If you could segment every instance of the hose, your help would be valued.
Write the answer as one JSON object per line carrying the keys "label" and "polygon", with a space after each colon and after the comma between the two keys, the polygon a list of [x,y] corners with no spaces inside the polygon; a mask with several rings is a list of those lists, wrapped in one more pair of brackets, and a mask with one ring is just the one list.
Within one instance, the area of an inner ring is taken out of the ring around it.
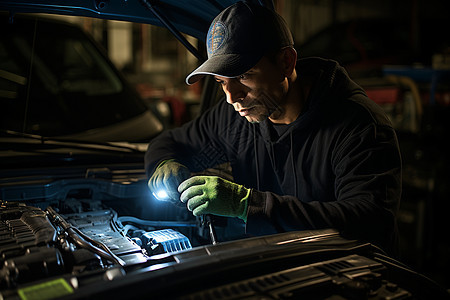
{"label": "hose", "polygon": [[63,228],[75,244],[81,248],[89,249],[101,257],[105,259],[113,262],[121,266],[125,266],[125,262],[114,254],[111,251],[107,246],[100,242],[94,240],[82,232],[78,229],[74,227],[64,220],[52,207],[48,207],[47,211],[52,221]]}

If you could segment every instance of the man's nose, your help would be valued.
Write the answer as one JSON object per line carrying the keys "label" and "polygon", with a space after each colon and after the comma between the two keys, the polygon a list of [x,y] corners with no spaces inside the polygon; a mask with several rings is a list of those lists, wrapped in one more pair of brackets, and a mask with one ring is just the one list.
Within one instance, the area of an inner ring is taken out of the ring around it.
{"label": "man's nose", "polygon": [[239,81],[235,79],[230,79],[224,87],[223,85],[223,89],[226,95],[226,99],[229,104],[232,104],[237,102],[240,101],[245,98],[245,92],[244,87]]}

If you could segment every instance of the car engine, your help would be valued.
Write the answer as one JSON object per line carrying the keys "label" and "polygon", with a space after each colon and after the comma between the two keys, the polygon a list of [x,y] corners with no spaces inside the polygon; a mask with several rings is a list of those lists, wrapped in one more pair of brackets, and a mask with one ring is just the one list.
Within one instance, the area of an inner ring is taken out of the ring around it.
{"label": "car engine", "polygon": [[[304,296],[309,299],[436,299],[447,293],[432,282],[385,255],[371,244],[344,238],[334,229],[290,232],[264,236],[242,238],[242,222],[234,224],[230,217],[222,219],[215,215],[212,219],[195,217],[184,207],[179,207],[154,199],[148,189],[146,175],[140,167],[127,164],[106,168],[47,169],[48,176],[23,170],[6,172],[0,183],[0,299],[109,299],[114,298],[139,299],[151,297],[158,299],[284,299],[297,299]],[[211,233],[211,221],[218,234],[218,243],[214,243]]]}
{"label": "car engine", "polygon": [[[75,213],[74,210],[81,210],[83,205],[82,201],[74,200],[70,204],[72,212],[67,212],[60,213],[51,206],[44,210],[18,202],[3,202],[0,209],[1,215],[0,232],[1,236],[0,249],[2,266],[0,278],[1,289],[13,288],[19,284],[40,278],[53,276],[68,273],[75,274],[90,270],[107,268],[114,264],[127,265],[145,262],[151,255],[176,252],[192,248],[190,241],[186,236],[172,229],[165,229],[148,231],[144,228],[163,225],[164,222],[140,220],[134,217],[119,218],[112,208],[96,209]],[[168,225],[175,225],[168,222]]]}

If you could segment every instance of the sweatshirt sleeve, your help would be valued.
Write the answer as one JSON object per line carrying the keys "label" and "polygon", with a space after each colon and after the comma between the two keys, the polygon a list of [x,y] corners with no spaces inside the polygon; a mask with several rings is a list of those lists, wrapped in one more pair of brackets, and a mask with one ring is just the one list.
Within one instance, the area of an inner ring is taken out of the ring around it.
{"label": "sweatshirt sleeve", "polygon": [[[281,196],[274,193],[253,190],[251,199],[248,205],[247,233],[257,235],[270,232],[274,233],[295,230],[330,228],[337,228],[344,236],[371,242],[390,252],[395,249],[396,229],[395,215],[399,204],[401,192],[401,159],[396,134],[390,125],[373,123],[371,124],[355,124],[346,128],[351,128],[338,138],[329,151],[329,160],[334,180],[334,199],[301,199],[291,196]],[[320,182],[317,186],[311,188],[320,188]]]}
{"label": "sweatshirt sleeve", "polygon": [[188,167],[190,171],[195,172],[209,168],[227,161],[227,157],[223,147],[219,147],[220,140],[226,137],[227,124],[232,116],[232,112],[223,100],[220,103],[197,118],[189,122],[178,128],[167,130],[162,133],[150,142],[145,157],[145,168],[148,178],[153,173],[157,165],[162,161],[169,159],[174,159]]}

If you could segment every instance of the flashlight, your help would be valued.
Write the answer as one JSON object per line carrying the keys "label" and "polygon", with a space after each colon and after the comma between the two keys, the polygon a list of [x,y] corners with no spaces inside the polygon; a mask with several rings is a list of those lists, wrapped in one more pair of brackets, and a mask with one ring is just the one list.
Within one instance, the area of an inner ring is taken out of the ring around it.
{"label": "flashlight", "polygon": [[157,191],[152,193],[153,195],[157,200],[164,201],[168,200],[169,197],[166,191],[164,190],[159,190]]}

